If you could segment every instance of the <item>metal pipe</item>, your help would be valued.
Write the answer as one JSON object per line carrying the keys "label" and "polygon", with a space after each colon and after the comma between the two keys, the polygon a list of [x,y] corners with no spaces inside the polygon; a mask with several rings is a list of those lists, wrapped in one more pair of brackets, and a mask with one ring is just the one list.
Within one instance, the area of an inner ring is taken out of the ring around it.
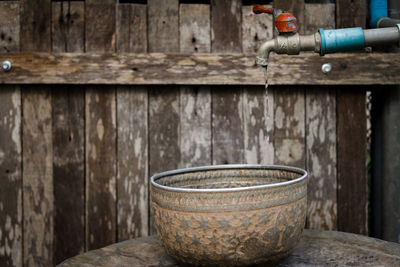
{"label": "metal pipe", "polygon": [[364,46],[372,46],[383,45],[398,44],[400,39],[400,35],[399,28],[395,27],[392,27],[388,28],[384,28],[372,29],[364,30]]}
{"label": "metal pipe", "polygon": [[394,27],[400,24],[400,19],[396,19],[385,17],[379,20],[377,24],[378,28],[390,27]]}

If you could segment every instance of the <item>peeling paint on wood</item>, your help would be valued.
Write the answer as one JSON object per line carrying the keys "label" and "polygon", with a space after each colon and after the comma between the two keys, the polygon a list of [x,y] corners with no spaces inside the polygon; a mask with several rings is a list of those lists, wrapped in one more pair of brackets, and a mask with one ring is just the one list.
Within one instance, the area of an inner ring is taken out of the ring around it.
{"label": "peeling paint on wood", "polygon": [[[243,53],[253,53],[257,52],[261,44],[266,41],[273,38],[273,20],[271,15],[260,15],[254,14],[252,10],[252,6],[242,6],[242,31]],[[265,8],[271,8],[271,5],[266,5]]]}
{"label": "peeling paint on wood", "polygon": [[116,38],[116,50],[119,52],[125,52],[142,53],[147,52],[147,9],[146,5],[140,4],[132,4],[117,4]]}
{"label": "peeling paint on wood", "polygon": [[263,86],[251,87],[247,86],[243,93],[243,116],[244,138],[244,162],[248,164],[274,164],[274,148],[273,144],[274,132],[273,91],[267,89]]}
{"label": "peeling paint on wood", "polygon": [[306,93],[306,126],[307,164],[306,168],[309,173],[308,194],[308,213],[307,226],[308,228],[324,230],[333,230],[337,229],[337,199],[336,148],[336,92],[332,89],[326,89],[323,91],[318,88],[307,88]]}
{"label": "peeling paint on wood", "polygon": [[144,87],[117,87],[117,94],[118,139],[118,234],[118,240],[125,240],[137,237],[148,235],[148,150],[148,131],[147,127],[148,117],[148,100],[147,89]]}
{"label": "peeling paint on wood", "polygon": [[180,51],[188,53],[197,53],[210,52],[211,48],[210,23],[210,5],[206,4],[180,4],[179,16],[180,22],[179,24],[180,28]]}
{"label": "peeling paint on wood", "polygon": [[21,98],[20,89],[15,86],[2,86],[0,89],[0,114],[2,114],[0,121],[0,216],[0,266],[22,266],[22,187],[21,154]]}
{"label": "peeling paint on wood", "polygon": [[226,87],[212,87],[212,160],[213,164],[239,164],[244,162],[244,142],[242,124],[243,126],[243,105],[242,92],[241,88],[236,87],[227,89]]}
{"label": "peeling paint on wood", "polygon": [[209,165],[211,164],[211,93],[209,87],[200,87],[182,86],[180,94],[180,136],[180,151],[181,155],[180,159],[179,168]]}
{"label": "peeling paint on wood", "polygon": [[53,230],[54,224],[53,220],[54,212],[53,171],[52,121],[51,116],[52,111],[51,102],[51,94],[49,88],[43,86],[39,87],[30,86],[27,88],[22,88],[23,109],[22,132],[23,154],[23,219],[24,223],[23,230],[24,265],[31,266],[40,265],[49,266],[53,266]]}
{"label": "peeling paint on wood", "polygon": [[275,127],[274,132],[275,164],[280,164],[305,168],[305,110],[304,89],[299,89],[293,90],[293,88],[283,86],[274,88],[275,95],[274,96],[274,125]]}

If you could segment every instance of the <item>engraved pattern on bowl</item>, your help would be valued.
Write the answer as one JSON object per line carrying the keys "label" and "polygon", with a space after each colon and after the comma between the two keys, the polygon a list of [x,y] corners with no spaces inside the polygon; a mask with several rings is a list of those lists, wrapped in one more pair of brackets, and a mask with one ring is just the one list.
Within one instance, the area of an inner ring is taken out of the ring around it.
{"label": "engraved pattern on bowl", "polygon": [[266,261],[275,262],[285,257],[294,249],[298,242],[305,224],[306,213],[307,179],[307,173],[303,170],[296,168],[281,166],[240,165],[221,165],[215,166],[193,168],[171,171],[155,175],[151,179],[151,200],[155,226],[159,237],[164,247],[169,254],[182,262],[199,265],[220,265],[237,266],[261,263]]}

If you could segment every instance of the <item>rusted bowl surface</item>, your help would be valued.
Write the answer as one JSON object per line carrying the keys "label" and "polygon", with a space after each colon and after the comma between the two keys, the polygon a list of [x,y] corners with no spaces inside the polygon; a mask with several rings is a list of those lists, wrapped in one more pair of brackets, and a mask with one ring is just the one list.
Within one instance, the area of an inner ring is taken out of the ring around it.
{"label": "rusted bowl surface", "polygon": [[241,165],[219,165],[170,171],[154,175],[151,179],[151,202],[155,226],[159,237],[168,254],[185,263],[200,265],[215,265],[238,266],[256,264],[266,262],[274,263],[285,257],[294,249],[298,242],[305,224],[306,215],[307,179],[307,172],[299,168],[280,166]]}

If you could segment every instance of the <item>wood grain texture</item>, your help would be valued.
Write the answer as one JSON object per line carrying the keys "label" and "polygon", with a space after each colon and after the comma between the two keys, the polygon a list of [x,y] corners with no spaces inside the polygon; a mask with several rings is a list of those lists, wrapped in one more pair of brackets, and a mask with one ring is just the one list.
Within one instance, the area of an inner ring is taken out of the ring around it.
{"label": "wood grain texture", "polygon": [[361,27],[365,28],[366,24],[366,16],[367,11],[366,6],[367,8],[366,0],[336,0],[336,28],[357,27]]}
{"label": "wood grain texture", "polygon": [[[117,234],[117,217],[116,209],[117,205],[116,162],[116,95],[115,88],[110,86],[98,87],[86,87],[85,98],[86,124],[86,215],[86,249],[95,249],[115,242]],[[87,52],[115,52],[116,23],[115,14],[115,1],[111,0],[89,0],[85,2],[85,21],[86,29],[85,46]]]}
{"label": "wood grain texture", "polygon": [[307,4],[306,2],[304,13],[304,34],[313,34],[317,32],[319,28],[328,29],[335,29],[335,3],[329,4],[319,4],[313,3]]}
{"label": "wood grain texture", "polygon": [[[210,54],[206,53],[192,54],[164,54],[160,53],[136,54],[63,53],[59,54],[33,53],[10,53],[6,56],[13,64],[13,69],[8,73],[0,72],[0,83],[7,84],[99,84],[174,85],[178,84],[183,85],[265,85],[265,80],[262,68],[254,65],[255,55],[231,54]],[[400,58],[399,54],[368,53],[350,54],[341,53],[322,56],[314,54],[303,54],[294,56],[280,55],[271,55],[267,74],[268,84],[273,85],[291,84],[306,85],[354,85],[358,84],[371,85],[379,84],[386,85],[400,83],[399,69],[400,63]],[[328,75],[321,73],[321,65],[328,62],[334,67]]]}
{"label": "wood grain texture", "polygon": [[14,52],[19,51],[20,39],[20,27],[19,6],[20,8],[19,2],[14,1],[12,2],[6,1],[8,2],[0,2],[0,44],[1,50],[0,48],[1,53]]}
{"label": "wood grain texture", "polygon": [[353,87],[354,88],[340,89],[337,94],[337,134],[338,142],[337,147],[338,163],[338,205],[337,209],[338,215],[338,230],[360,234],[367,234],[367,230],[366,226],[367,220],[367,187],[366,164],[366,95],[363,88]]}
{"label": "wood grain texture", "polygon": [[117,106],[118,128],[118,168],[118,211],[118,240],[126,240],[136,237],[148,235],[148,135],[148,131],[147,127],[148,117],[148,96],[146,87],[126,87],[117,87]]}
{"label": "wood grain texture", "polygon": [[303,1],[282,0],[281,0],[273,0],[274,8],[282,9],[284,11],[288,11],[288,12],[293,14],[297,19],[298,27],[298,31],[301,35],[305,33],[304,21],[305,23],[304,17],[305,19],[304,12],[305,6],[305,2]]}
{"label": "wood grain texture", "polygon": [[[85,112],[84,89],[80,86],[69,86],[61,85],[52,89],[53,152],[54,200],[55,205],[54,230],[54,262],[57,264],[66,259],[84,251],[85,247],[85,217],[85,196],[84,192],[85,176],[85,157],[84,153],[85,139],[84,135],[85,125]],[[52,52],[84,52],[84,2],[52,2]]]}
{"label": "wood grain texture", "polygon": [[54,201],[55,207],[54,230],[54,262],[58,263],[68,258],[83,252],[84,250],[84,186],[84,129],[84,91],[81,87],[59,86],[52,90],[53,153]]}
{"label": "wood grain texture", "polygon": [[143,53],[147,52],[147,9],[146,5],[140,4],[118,4],[117,8],[116,35],[116,51],[120,52],[124,52]]}
{"label": "wood grain texture", "polygon": [[211,0],[211,42],[212,52],[226,53],[235,52],[242,52],[242,43],[241,20],[241,9],[242,1],[238,0]]}
{"label": "wood grain texture", "polygon": [[[253,53],[257,52],[261,44],[266,41],[273,38],[273,20],[271,15],[258,15],[254,14],[252,10],[252,6],[242,6],[242,39],[243,53]],[[272,5],[265,5],[264,7],[270,8]]]}
{"label": "wood grain texture", "polygon": [[84,2],[52,2],[52,52],[84,52],[84,32],[85,28],[84,19]]}
{"label": "wood grain texture", "polygon": [[201,53],[206,52],[206,53],[211,51],[210,21],[210,5],[206,4],[180,4],[179,15],[180,39],[180,52],[192,53],[197,52]]}
{"label": "wood grain texture", "polygon": [[86,89],[85,101],[86,119],[86,236],[87,240],[86,243],[87,249],[94,249],[116,242],[116,151],[115,147],[116,143],[116,137],[115,90],[108,87],[90,87]]}
{"label": "wood grain texture", "polygon": [[49,88],[44,86],[30,86],[22,88],[22,99],[23,112],[22,127],[23,131],[22,135],[23,149],[23,215],[24,219],[23,231],[24,265],[33,266],[53,266],[53,260],[54,195],[53,188],[53,172],[52,119],[51,94]]}
{"label": "wood grain texture", "polygon": [[212,160],[213,164],[239,164],[244,162],[244,142],[242,124],[243,126],[243,108],[242,89],[238,87],[231,87],[229,88],[220,86],[222,87],[212,87]]}
{"label": "wood grain texture", "polygon": [[180,93],[180,145],[180,157],[179,168],[210,165],[211,163],[211,96],[210,87],[206,86],[202,86],[198,87],[194,86],[182,86]]}
{"label": "wood grain texture", "polygon": [[51,16],[51,0],[38,0],[36,1],[26,0],[19,1],[20,5],[20,47],[21,51],[37,51],[46,52],[50,51],[51,47],[51,25],[50,27],[51,20],[49,19]]}
{"label": "wood grain texture", "polygon": [[0,266],[22,266],[22,177],[21,162],[22,158],[21,147],[21,96],[20,89],[15,86],[0,86],[0,113],[2,117],[0,121],[0,234]]}
{"label": "wood grain texture", "polygon": [[[118,127],[117,132],[118,139],[117,148],[117,156],[118,160],[117,167],[118,172],[117,181],[117,192],[118,240],[126,240],[136,237],[148,235],[148,229],[149,225],[148,218],[149,211],[148,204],[149,200],[148,185],[148,93],[146,87],[138,86],[133,87],[125,86],[118,86],[116,91]],[[119,4],[117,7],[117,26],[116,30],[117,40],[117,52],[140,52],[142,53],[147,51],[147,9],[145,5],[135,4]]]}
{"label": "wood grain texture", "polygon": [[[360,87],[343,87],[337,91],[337,126],[338,188],[338,230],[362,234],[367,234],[367,198],[366,149],[366,108],[365,110],[366,98],[365,92]],[[337,28],[353,27],[359,26],[364,27],[366,20],[366,4],[365,0],[340,0],[336,2],[336,24]]]}
{"label": "wood grain texture", "polygon": [[273,108],[274,104],[273,99],[273,92],[271,89],[267,89],[263,86],[254,86],[252,87],[246,86],[243,95],[243,120],[244,142],[244,162],[248,164],[274,164],[274,113]]}
{"label": "wood grain texture", "polygon": [[109,52],[115,50],[115,42],[116,37],[115,32],[116,20],[115,1],[105,0],[89,0],[85,2],[85,32],[86,36],[85,43],[86,51],[91,52]]}
{"label": "wood grain texture", "polygon": [[147,0],[148,14],[148,44],[149,52],[179,52],[179,0]]}
{"label": "wood grain texture", "polygon": [[305,168],[305,96],[304,88],[300,87],[295,88],[286,86],[282,86],[278,88],[274,88],[274,124],[275,128],[274,132],[275,164],[280,164]]}
{"label": "wood grain texture", "polygon": [[307,227],[312,229],[331,230],[337,229],[337,161],[336,144],[337,140],[336,129],[336,91],[332,88],[326,88],[312,87],[306,89],[306,152],[307,160],[306,169],[309,173],[308,194],[307,198],[308,202]]}

